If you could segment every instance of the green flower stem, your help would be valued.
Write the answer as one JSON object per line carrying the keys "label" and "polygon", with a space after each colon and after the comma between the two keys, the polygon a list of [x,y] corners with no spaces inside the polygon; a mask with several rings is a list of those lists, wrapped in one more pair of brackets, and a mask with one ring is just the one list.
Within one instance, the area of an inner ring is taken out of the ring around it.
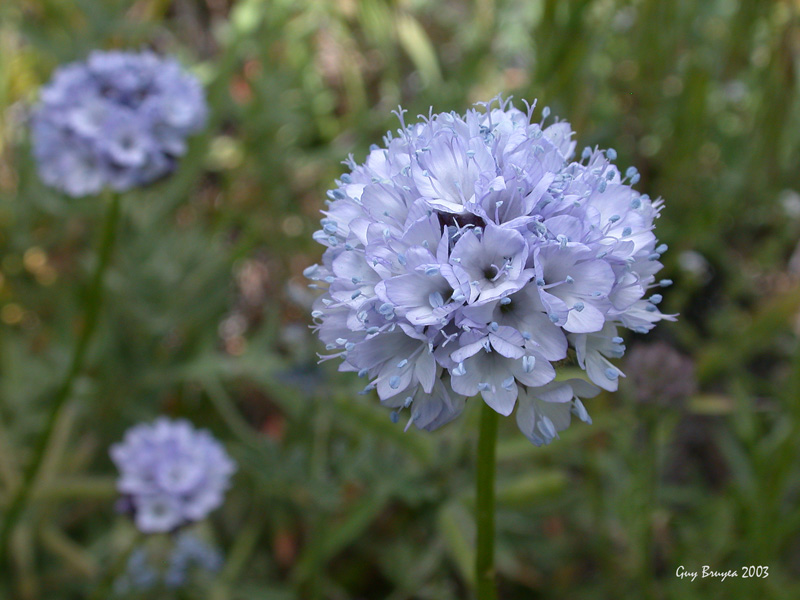
{"label": "green flower stem", "polygon": [[135,549],[142,543],[145,538],[143,533],[136,531],[127,542],[121,553],[108,567],[105,571],[97,585],[89,597],[89,600],[106,600],[111,597],[111,593],[115,581],[125,572],[129,560]]}
{"label": "green flower stem", "polygon": [[245,526],[239,532],[228,555],[227,561],[211,590],[210,600],[229,600],[234,596],[233,591],[236,587],[236,582],[246,566],[258,544],[259,539],[264,529],[265,523],[265,515],[263,508],[259,506],[253,510]]}
{"label": "green flower stem", "polygon": [[495,472],[496,462],[496,446],[498,423],[498,415],[490,406],[481,401],[482,409],[477,454],[476,477],[476,515],[477,535],[475,569],[476,590],[478,600],[496,600],[494,561]]}
{"label": "green flower stem", "polygon": [[85,308],[85,319],[82,330],[77,340],[69,367],[53,397],[45,426],[39,437],[33,450],[32,458],[25,468],[21,481],[12,496],[0,528],[0,564],[4,563],[9,538],[31,494],[34,484],[41,469],[49,443],[62,410],[72,391],[76,379],[83,367],[88,348],[97,324],[102,301],[104,276],[113,250],[120,210],[118,195],[112,193],[109,198],[107,210],[97,262],[88,291]]}

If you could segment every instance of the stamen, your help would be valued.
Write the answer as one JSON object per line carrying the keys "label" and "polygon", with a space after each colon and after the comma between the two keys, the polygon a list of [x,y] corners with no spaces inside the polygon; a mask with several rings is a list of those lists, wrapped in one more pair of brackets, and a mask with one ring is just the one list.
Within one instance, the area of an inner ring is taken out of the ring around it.
{"label": "stamen", "polygon": [[534,369],[536,360],[534,356],[526,355],[522,359],[523,370],[527,373],[531,373]]}
{"label": "stamen", "polygon": [[551,440],[557,437],[557,433],[553,423],[550,418],[543,414],[538,423],[538,428],[545,437],[549,440]]}
{"label": "stamen", "polygon": [[437,291],[430,294],[428,298],[430,306],[433,308],[439,308],[443,306],[444,302],[443,297],[441,293]]}
{"label": "stamen", "polygon": [[581,400],[576,397],[573,401],[571,408],[571,412],[574,414],[582,421],[589,424],[592,424],[592,420],[585,408]]}

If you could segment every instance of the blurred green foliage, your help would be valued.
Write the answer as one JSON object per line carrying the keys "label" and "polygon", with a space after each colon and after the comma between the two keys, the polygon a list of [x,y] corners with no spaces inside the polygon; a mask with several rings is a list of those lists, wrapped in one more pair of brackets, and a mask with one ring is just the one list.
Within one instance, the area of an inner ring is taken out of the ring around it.
{"label": "blurred green foliage", "polygon": [[[14,488],[73,345],[103,212],[96,198],[69,200],[41,186],[30,157],[24,120],[40,86],[58,64],[83,57],[93,48],[149,46],[177,56],[206,83],[213,116],[206,133],[195,138],[176,175],[150,188],[125,195],[119,244],[108,276],[106,304],[86,369],[59,423],[33,496],[12,541],[12,563],[0,576],[0,599],[80,599],[112,579],[132,544],[132,526],[114,512],[114,472],[106,450],[131,425],[161,413],[186,416],[224,440],[241,467],[227,501],[204,529],[227,557],[214,582],[178,592],[177,598],[243,599],[451,599],[468,597],[474,541],[472,481],[477,415],[472,405],[463,418],[434,434],[401,430],[373,397],[356,396],[356,381],[316,362],[317,343],[306,327],[310,298],[300,272],[322,253],[311,240],[325,193],[351,151],[358,160],[396,121],[390,111],[400,103],[414,114],[466,108],[499,92],[538,101],[572,122],[582,145],[610,146],[643,174],[639,189],[667,200],[657,233],[669,246],[664,274],[676,283],[665,293],[664,308],[682,316],[646,337],[630,336],[622,391],[591,401],[594,426],[575,425],[549,448],[532,448],[509,419],[501,423],[498,531],[500,598],[800,598],[800,246],[800,100],[800,4],[795,0],[710,0],[699,2],[644,0],[491,0],[428,2],[420,0],[5,0],[0,8],[0,508]],[[740,570],[736,579],[679,579],[675,569],[698,570],[705,564],[718,571]],[[741,579],[743,565],[768,565],[767,579]]]}

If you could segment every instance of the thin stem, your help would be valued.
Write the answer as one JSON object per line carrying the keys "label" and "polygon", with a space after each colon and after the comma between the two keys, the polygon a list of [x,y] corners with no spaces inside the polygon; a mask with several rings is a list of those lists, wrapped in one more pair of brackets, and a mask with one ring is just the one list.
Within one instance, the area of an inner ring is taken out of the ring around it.
{"label": "thin stem", "polygon": [[229,600],[233,595],[232,590],[240,574],[247,564],[257,546],[258,541],[264,529],[265,519],[262,507],[254,509],[245,526],[239,532],[235,540],[227,561],[219,575],[211,593],[212,600]]}
{"label": "thin stem", "polygon": [[82,369],[88,348],[98,321],[102,300],[104,276],[112,253],[119,216],[119,197],[115,194],[111,194],[105,220],[97,261],[87,295],[83,328],[77,340],[69,367],[53,398],[46,424],[35,445],[32,457],[25,469],[21,481],[12,497],[7,511],[0,527],[0,564],[3,564],[9,538],[31,494],[33,486],[40,471],[52,435],[65,403],[69,398],[76,379]]}
{"label": "thin stem", "polygon": [[483,401],[477,453],[476,478],[476,515],[477,535],[475,569],[477,600],[496,600],[494,561],[495,472],[496,462],[496,446],[498,423],[497,413]]}
{"label": "thin stem", "polygon": [[642,586],[641,588],[648,598],[656,598],[654,565],[655,559],[655,537],[653,529],[654,514],[657,510],[659,474],[657,423],[651,406],[643,406],[644,411],[640,411],[644,440],[644,456],[642,462],[643,477],[642,554],[640,574]]}
{"label": "thin stem", "polygon": [[234,401],[217,378],[207,378],[203,383],[208,397],[221,419],[238,439],[245,445],[259,452],[263,451],[263,443],[259,435],[241,414]]}
{"label": "thin stem", "polygon": [[113,561],[105,572],[90,596],[88,600],[104,600],[110,597],[113,586],[118,577],[121,576],[127,567],[130,558],[134,551],[146,537],[141,532],[137,531],[117,558]]}

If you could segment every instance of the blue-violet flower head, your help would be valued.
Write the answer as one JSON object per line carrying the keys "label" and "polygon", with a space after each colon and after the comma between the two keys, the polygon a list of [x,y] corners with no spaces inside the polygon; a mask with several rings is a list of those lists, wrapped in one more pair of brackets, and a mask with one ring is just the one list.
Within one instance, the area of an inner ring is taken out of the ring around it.
{"label": "blue-violet flower head", "polygon": [[171,531],[188,523],[201,520],[222,504],[235,465],[219,442],[207,430],[197,430],[186,420],[171,420],[161,417],[151,424],[138,424],[127,431],[122,443],[112,446],[109,454],[120,472],[117,488],[126,499],[138,528],[146,533]]}
{"label": "blue-violet flower head", "polygon": [[32,133],[33,149],[42,181],[74,197],[96,194],[106,187],[120,191],[147,184],[174,170],[178,158],[186,152],[186,137],[204,127],[207,109],[204,92],[197,79],[183,70],[175,59],[161,57],[152,52],[94,51],[85,62],[75,62],[60,67],[41,91],[40,99],[32,114]]}
{"label": "blue-violet flower head", "polygon": [[160,588],[177,589],[190,584],[200,584],[211,579],[221,568],[223,558],[219,550],[191,531],[184,530],[176,535],[146,540],[134,549],[128,559],[125,571],[115,580],[114,589],[118,595],[140,597],[141,593]]}
{"label": "blue-violet flower head", "polygon": [[[667,247],[659,246],[652,229],[663,203],[631,189],[639,175],[631,168],[624,176],[612,162],[617,153],[588,147],[577,160],[569,122],[533,122],[534,105],[521,112],[503,99],[466,112],[433,114],[414,124],[406,125],[402,109],[398,134],[386,133],[383,147],[373,146],[363,165],[348,159],[349,172],[341,177],[329,196],[315,239],[326,247],[321,264],[309,267],[304,274],[325,292],[317,299],[312,314],[317,332],[330,354],[322,358],[341,357],[340,370],[357,372],[369,381],[366,390],[376,389],[382,403],[394,409],[394,421],[405,407],[410,409],[410,423],[429,431],[458,416],[467,398],[478,395],[499,414],[510,415],[517,404],[517,421],[523,433],[536,445],[547,444],[568,426],[572,415],[591,422],[581,399],[598,394],[599,388],[614,391],[622,374],[608,359],[621,357],[625,350],[618,327],[646,333],[661,319],[675,319],[658,311],[659,295],[645,298],[662,266],[658,259]],[[566,358],[570,346],[591,383],[577,379],[556,382],[554,364]]]}

